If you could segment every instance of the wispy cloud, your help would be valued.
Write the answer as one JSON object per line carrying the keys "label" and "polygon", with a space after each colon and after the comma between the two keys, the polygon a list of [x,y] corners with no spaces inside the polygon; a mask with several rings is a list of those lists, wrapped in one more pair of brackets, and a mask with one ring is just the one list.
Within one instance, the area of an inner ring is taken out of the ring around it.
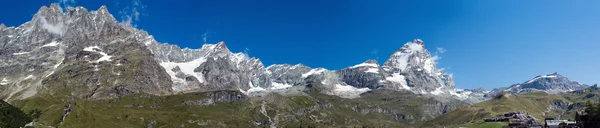
{"label": "wispy cloud", "polygon": [[373,57],[374,55],[376,59],[379,59],[378,54],[378,50],[376,49],[372,51],[371,50],[371,54]]}
{"label": "wispy cloud", "polygon": [[202,35],[200,35],[202,38],[203,43],[206,43],[211,41],[212,40],[214,41],[215,40],[214,37],[216,36],[216,32],[212,31],[211,29],[207,29]]}
{"label": "wispy cloud", "polygon": [[53,2],[58,4],[56,5],[58,5],[62,8],[65,8],[70,6],[74,6],[76,4],[76,0],[56,0]]}
{"label": "wispy cloud", "polygon": [[244,53],[245,54],[249,56],[250,49],[249,48],[245,48]]}
{"label": "wispy cloud", "polygon": [[442,47],[437,47],[437,49],[436,53],[442,54],[447,51],[446,50],[446,49]]}
{"label": "wispy cloud", "polygon": [[[124,24],[129,25],[136,26],[135,22],[137,22],[140,20],[140,16],[148,14],[144,12],[146,11],[147,5],[144,4],[140,1],[142,0],[132,0],[130,4],[129,4],[124,8],[120,11],[119,10],[119,14],[121,17],[121,23]],[[119,4],[120,4],[119,0],[114,3]]]}
{"label": "wispy cloud", "polygon": [[42,26],[41,27],[45,29],[49,32],[55,34],[60,35],[62,36],[65,30],[64,27],[63,23],[61,22],[58,23],[53,25],[53,24],[48,23],[48,22],[44,16],[39,16],[41,17],[38,17],[40,21],[42,24]]}
{"label": "wispy cloud", "polygon": [[207,41],[207,37],[209,32],[208,30],[202,35],[203,39],[202,37],[204,43],[208,42]]}

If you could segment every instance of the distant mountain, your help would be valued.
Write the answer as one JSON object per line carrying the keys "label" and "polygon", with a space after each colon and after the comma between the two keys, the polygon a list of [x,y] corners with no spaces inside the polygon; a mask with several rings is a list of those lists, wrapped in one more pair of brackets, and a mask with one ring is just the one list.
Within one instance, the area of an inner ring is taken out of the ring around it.
{"label": "distant mountain", "polygon": [[537,76],[532,79],[519,84],[515,84],[505,88],[498,88],[491,91],[489,96],[493,96],[501,92],[505,91],[509,92],[513,94],[518,94],[525,93],[529,92],[542,91],[553,94],[578,90],[588,87],[588,85],[577,83],[579,82],[571,81],[565,77],[557,73],[551,73],[553,74],[543,75]]}
{"label": "distant mountain", "polygon": [[[494,117],[498,114],[514,111],[522,111],[528,113],[538,119],[550,118],[561,119],[566,119],[573,120],[575,117],[575,112],[583,110],[585,102],[590,101],[599,101],[600,97],[600,90],[597,85],[584,88],[578,90],[565,93],[554,94],[550,94],[543,91],[538,91],[519,94],[514,94],[510,92],[503,92],[496,95],[489,100],[472,105],[468,107],[459,108],[448,113],[437,117],[425,123],[424,127],[435,127],[446,126],[457,127],[461,126],[468,127],[474,126],[482,123],[484,118]],[[547,76],[535,77],[537,78],[552,77],[554,76],[546,75]],[[558,77],[556,73],[553,75]]]}

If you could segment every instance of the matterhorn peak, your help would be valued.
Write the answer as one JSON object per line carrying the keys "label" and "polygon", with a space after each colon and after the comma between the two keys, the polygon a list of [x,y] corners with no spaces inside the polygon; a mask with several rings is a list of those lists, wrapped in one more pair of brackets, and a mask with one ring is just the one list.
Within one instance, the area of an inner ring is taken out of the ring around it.
{"label": "matterhorn peak", "polygon": [[420,39],[415,39],[414,38],[413,43],[419,44],[424,46],[424,42]]}
{"label": "matterhorn peak", "polygon": [[424,43],[422,40],[418,39],[414,39],[412,42],[408,42],[403,45],[400,49],[393,53],[390,57],[383,65],[384,67],[388,69],[392,69],[398,71],[405,71],[407,68],[412,67],[418,65],[423,65],[428,59],[429,61],[431,57],[429,53],[425,48]]}

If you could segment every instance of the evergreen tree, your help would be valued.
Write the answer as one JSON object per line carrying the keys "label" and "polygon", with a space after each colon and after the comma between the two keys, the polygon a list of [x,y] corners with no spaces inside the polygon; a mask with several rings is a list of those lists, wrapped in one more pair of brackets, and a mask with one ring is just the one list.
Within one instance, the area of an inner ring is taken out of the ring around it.
{"label": "evergreen tree", "polygon": [[585,111],[586,115],[584,117],[583,123],[585,128],[600,128],[600,101],[594,105],[591,101],[587,100],[585,104]]}
{"label": "evergreen tree", "polygon": [[28,123],[32,121],[33,120],[29,117],[19,109],[2,100],[0,100],[0,128],[17,128],[25,126]]}

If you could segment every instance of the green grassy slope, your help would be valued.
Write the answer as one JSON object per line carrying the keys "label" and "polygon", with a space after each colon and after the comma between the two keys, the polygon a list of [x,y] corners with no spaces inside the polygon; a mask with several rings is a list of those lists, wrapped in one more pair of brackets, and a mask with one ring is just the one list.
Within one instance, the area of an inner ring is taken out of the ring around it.
{"label": "green grassy slope", "polygon": [[25,126],[28,123],[32,121],[33,120],[29,117],[27,115],[17,108],[2,100],[0,100],[0,128],[17,128]]}
{"label": "green grassy slope", "polygon": [[[14,101],[14,104],[26,112],[33,113],[39,111],[41,115],[37,116],[36,127],[44,127],[48,126],[57,127],[143,127],[151,126],[156,127],[268,127],[272,125],[282,127],[419,127],[425,119],[432,119],[423,114],[422,105],[427,104],[436,104],[435,99],[423,97],[406,92],[398,92],[378,90],[364,94],[362,98],[352,99],[345,99],[314,92],[300,96],[283,96],[276,94],[270,94],[264,97],[257,98],[253,97],[246,100],[241,100],[234,102],[219,102],[206,106],[185,104],[189,101],[197,101],[209,98],[206,94],[214,92],[191,93],[168,96],[159,96],[140,94],[118,98],[99,100],[87,100],[58,95],[41,94],[24,100]],[[71,104],[72,111],[63,119],[67,105]],[[238,91],[221,91],[234,95],[242,95]]]}

